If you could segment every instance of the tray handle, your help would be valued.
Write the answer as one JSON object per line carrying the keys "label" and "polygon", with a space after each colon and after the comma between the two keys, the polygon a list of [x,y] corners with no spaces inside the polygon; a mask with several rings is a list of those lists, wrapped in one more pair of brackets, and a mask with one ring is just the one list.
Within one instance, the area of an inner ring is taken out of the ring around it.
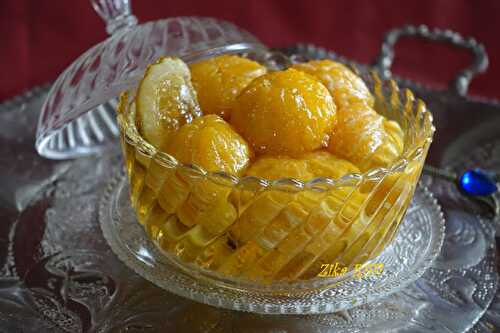
{"label": "tray handle", "polygon": [[456,47],[464,48],[473,53],[474,57],[473,63],[468,67],[458,73],[454,79],[448,84],[450,90],[461,96],[465,96],[471,81],[476,75],[485,71],[488,66],[488,57],[483,45],[479,43],[474,39],[469,37],[465,38],[456,32],[450,30],[430,29],[424,25],[416,26],[409,25],[391,30],[386,33],[378,56],[374,65],[378,68],[384,77],[388,78],[392,75],[391,68],[395,56],[394,47],[400,37],[415,37],[427,40],[451,44]]}

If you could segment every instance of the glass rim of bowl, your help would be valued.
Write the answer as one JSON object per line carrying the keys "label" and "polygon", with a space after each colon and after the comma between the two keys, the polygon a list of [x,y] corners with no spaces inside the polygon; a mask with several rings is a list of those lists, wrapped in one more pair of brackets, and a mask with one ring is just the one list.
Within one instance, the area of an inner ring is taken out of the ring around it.
{"label": "glass rim of bowl", "polygon": [[[417,104],[411,108],[416,110],[413,120],[423,123],[417,127],[411,122],[409,128],[422,138],[407,146],[405,143],[402,154],[386,167],[375,167],[362,172],[354,172],[348,173],[339,178],[317,177],[305,181],[297,179],[285,177],[273,180],[255,176],[239,176],[223,171],[209,171],[199,165],[180,162],[173,156],[157,148],[146,140],[139,132],[135,123],[135,110],[130,110],[133,103],[129,98],[131,96],[130,91],[126,91],[121,94],[117,108],[118,120],[118,125],[128,143],[135,147],[136,151],[155,161],[166,168],[178,168],[192,176],[207,179],[218,185],[222,185],[230,188],[239,187],[244,190],[256,191],[267,190],[290,192],[296,192],[307,190],[318,192],[324,192],[336,188],[348,186],[356,186],[367,180],[377,180],[386,175],[395,173],[404,170],[409,163],[420,158],[426,151],[432,141],[435,130],[433,123],[433,116],[421,99],[415,97],[410,89],[404,89],[405,102],[400,100],[400,89],[395,81],[382,79],[377,71],[363,72],[356,66],[350,66],[362,78],[365,83],[373,83],[374,87],[370,90],[377,95],[386,93],[389,98],[380,98],[389,101],[391,105],[384,106],[398,109],[403,112],[408,103]],[[264,56],[272,56],[273,51],[265,51]],[[189,60],[197,60],[202,57],[194,56]],[[409,117],[409,111],[403,117]],[[217,52],[211,55],[224,53]],[[236,50],[229,53],[239,52]]]}

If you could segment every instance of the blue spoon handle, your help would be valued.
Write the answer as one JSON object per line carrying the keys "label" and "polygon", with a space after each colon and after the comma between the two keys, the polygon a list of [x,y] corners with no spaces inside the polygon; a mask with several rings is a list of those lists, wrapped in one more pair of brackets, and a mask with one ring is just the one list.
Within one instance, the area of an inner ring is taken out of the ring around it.
{"label": "blue spoon handle", "polygon": [[499,201],[495,194],[499,192],[499,187],[498,183],[500,179],[500,175],[480,169],[473,169],[467,170],[460,175],[451,171],[435,167],[428,165],[424,165],[424,173],[449,181],[454,183],[463,195],[473,200],[487,205],[494,217],[500,215],[500,206]]}

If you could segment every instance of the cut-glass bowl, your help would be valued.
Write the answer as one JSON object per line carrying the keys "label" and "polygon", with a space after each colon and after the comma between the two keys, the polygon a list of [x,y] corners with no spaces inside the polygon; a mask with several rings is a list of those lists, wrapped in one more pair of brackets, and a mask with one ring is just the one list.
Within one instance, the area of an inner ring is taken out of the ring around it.
{"label": "cut-glass bowl", "polygon": [[[376,168],[363,173],[348,174],[339,179],[317,178],[305,182],[287,178],[271,180],[248,176],[240,177],[220,171],[209,172],[196,165],[180,163],[172,156],[158,150],[141,136],[136,127],[135,107],[131,101],[134,91],[124,94],[118,109],[118,120],[125,163],[130,185],[130,200],[139,221],[150,238],[170,261],[188,274],[211,281],[215,284],[233,288],[244,288],[277,295],[299,293],[330,287],[354,272],[356,267],[376,264],[371,262],[393,239],[414,193],[434,131],[432,117],[422,101],[415,99],[409,89],[401,92],[393,81],[382,81],[376,73],[360,73],[374,96],[376,111],[399,124],[404,133],[404,150],[400,158],[386,168]],[[250,54],[269,67],[277,68],[284,67],[297,58],[286,58],[270,52]],[[299,203],[305,194],[317,202],[297,221],[293,210],[294,204]],[[179,219],[179,207],[197,208],[190,211],[200,223],[188,226]],[[350,270],[341,276],[323,276],[325,267],[345,266]],[[225,220],[228,207],[235,211],[236,219],[229,221]],[[204,55],[198,54],[200,59],[213,56],[210,50]],[[237,231],[241,235],[236,241],[234,236]]]}

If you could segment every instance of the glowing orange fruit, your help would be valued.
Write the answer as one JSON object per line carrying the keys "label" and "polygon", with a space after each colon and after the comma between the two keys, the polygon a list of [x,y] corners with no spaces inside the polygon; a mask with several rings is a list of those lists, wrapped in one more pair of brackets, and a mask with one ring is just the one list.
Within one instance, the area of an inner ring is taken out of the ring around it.
{"label": "glowing orange fruit", "polygon": [[293,69],[268,73],[253,80],[241,93],[237,98],[231,117],[231,122],[236,129],[253,147],[256,152],[278,155],[296,155],[318,149],[326,145],[330,134],[336,122],[336,107],[331,96],[326,88],[310,75]]}
{"label": "glowing orange fruit", "polygon": [[365,104],[355,103],[340,109],[338,113],[338,123],[330,138],[328,149],[329,151],[354,163],[362,170],[367,170],[374,167],[387,166],[401,155],[403,148],[403,134],[399,125],[395,122],[387,119]]}
{"label": "glowing orange fruit", "polygon": [[275,180],[281,178],[293,178],[305,181],[311,180],[312,178],[319,177],[339,178],[346,174],[359,172],[358,168],[350,162],[337,157],[326,151],[315,151],[317,152],[308,153],[296,159],[285,157],[269,157],[265,156],[260,158],[250,166],[246,174],[248,175],[260,177],[270,180]]}
{"label": "glowing orange fruit", "polygon": [[[230,125],[217,115],[208,115],[193,119],[192,123],[182,126],[179,131],[174,134],[166,147],[166,151],[176,157],[180,162],[194,164],[210,171],[223,171],[237,175],[242,173],[249,163],[252,153],[245,141],[232,129]],[[235,208],[226,200],[231,188],[216,184],[208,179],[191,179],[187,177],[186,181],[189,185],[191,192],[184,202],[177,207],[177,214],[181,222],[185,225],[191,227],[197,224],[203,225],[212,233],[220,233],[237,218]]]}
{"label": "glowing orange fruit", "polygon": [[226,119],[228,119],[236,97],[253,79],[266,73],[266,68],[258,63],[254,61],[241,57],[233,55],[223,55],[199,62],[190,65],[192,82],[194,87],[197,92],[199,102],[204,114],[216,114]]}
{"label": "glowing orange fruit", "polygon": [[305,72],[315,77],[323,83],[331,93],[336,104],[340,108],[349,104],[363,102],[370,106],[373,106],[374,100],[369,90],[361,78],[356,75],[348,68],[344,65],[334,61],[325,59],[326,60],[316,60],[293,65],[292,68]]}
{"label": "glowing orange fruit", "polygon": [[250,149],[245,141],[239,134],[234,131],[230,125],[217,115],[207,115],[195,119],[192,123],[186,124],[180,128],[180,130],[173,135],[166,147],[166,152],[172,155],[182,162],[195,164],[204,168],[209,171],[223,171],[235,174],[239,174],[245,169],[249,162],[252,154]]}

